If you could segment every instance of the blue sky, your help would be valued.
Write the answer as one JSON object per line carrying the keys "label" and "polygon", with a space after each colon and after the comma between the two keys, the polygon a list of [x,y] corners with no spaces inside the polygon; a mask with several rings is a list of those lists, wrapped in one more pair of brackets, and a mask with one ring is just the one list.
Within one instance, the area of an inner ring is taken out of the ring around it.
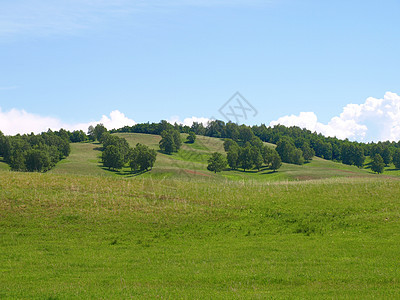
{"label": "blue sky", "polygon": [[115,120],[113,124],[154,121],[163,119],[190,122],[190,118],[222,118],[218,110],[238,90],[257,111],[258,115],[242,120],[248,124],[277,124],[298,125],[330,135],[357,140],[400,139],[400,38],[400,1],[350,1],[238,0],[234,1],[158,0],[83,0],[57,1],[8,0],[0,2],[0,130],[7,133],[38,131],[59,126],[78,128],[93,122]]}

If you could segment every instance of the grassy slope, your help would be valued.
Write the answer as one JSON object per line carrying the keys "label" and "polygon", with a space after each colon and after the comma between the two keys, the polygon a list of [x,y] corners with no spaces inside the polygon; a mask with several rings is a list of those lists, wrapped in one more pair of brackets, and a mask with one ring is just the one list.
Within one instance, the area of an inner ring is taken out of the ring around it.
{"label": "grassy slope", "polygon": [[91,175],[110,175],[110,173],[103,170],[100,161],[100,156],[101,154],[100,149],[101,145],[96,143],[95,144],[89,143],[71,143],[71,152],[69,157],[59,162],[56,167],[48,172],[54,174],[68,174]]}
{"label": "grassy slope", "polygon": [[10,168],[7,163],[5,163],[2,159],[1,157],[0,160],[0,171],[6,171],[10,170]]}
{"label": "grassy slope", "polygon": [[0,172],[0,298],[48,298],[59,299],[82,298],[249,298],[400,298],[398,256],[400,249],[400,181],[376,176],[369,178],[341,178],[299,183],[289,182],[273,183],[213,180],[154,179],[142,177],[131,180],[115,177]]}
{"label": "grassy slope", "polygon": [[[252,170],[246,172],[238,171],[225,171],[215,175],[207,170],[207,160],[212,152],[217,151],[225,153],[223,147],[223,141],[219,139],[206,137],[202,136],[198,136],[195,144],[184,144],[179,152],[172,155],[166,155],[159,152],[157,157],[157,161],[152,172],[143,176],[170,177],[199,177],[218,178],[222,180],[225,178],[235,180],[260,180],[264,181],[289,180],[302,180],[319,179],[335,177],[349,177],[370,176],[371,174],[366,170],[352,166],[348,166],[319,158],[315,157],[311,163],[300,166],[289,164],[283,164],[282,168],[277,172],[272,172],[268,169],[264,169],[260,172]],[[154,149],[158,149],[159,136],[142,134],[126,134],[117,134],[127,139],[129,143],[133,146],[137,143],[142,143],[148,145]],[[121,174],[128,174],[129,170],[127,167]],[[187,135],[182,134],[182,138],[184,141]]]}

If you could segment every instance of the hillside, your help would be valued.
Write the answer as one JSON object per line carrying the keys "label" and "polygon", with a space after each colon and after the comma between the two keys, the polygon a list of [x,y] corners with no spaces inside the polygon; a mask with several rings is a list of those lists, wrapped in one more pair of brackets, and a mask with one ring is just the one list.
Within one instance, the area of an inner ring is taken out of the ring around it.
{"label": "hillside", "polygon": [[[244,172],[240,171],[224,171],[216,175],[207,170],[207,161],[212,152],[216,151],[224,153],[222,140],[203,136],[198,136],[194,144],[188,144],[184,143],[180,151],[171,155],[167,155],[160,152],[158,154],[156,163],[152,171],[141,175],[141,177],[164,178],[199,178],[208,179],[213,178],[217,179],[270,181],[283,180],[303,180],[320,179],[336,177],[363,177],[376,176],[367,169],[360,169],[354,166],[350,166],[326,160],[316,157],[309,163],[301,166],[284,163],[277,173],[265,168],[259,172],[252,170]],[[125,168],[119,172],[113,172],[102,169],[99,156],[101,153],[98,148],[102,145],[87,143],[76,143],[71,145],[72,149],[71,155],[66,159],[60,162],[50,173],[61,174],[100,175],[108,176],[112,175],[129,177],[133,176],[130,172],[130,168]],[[142,143],[158,151],[159,147],[160,136],[147,134],[133,133],[117,133],[118,136],[126,138],[130,145],[134,146],[138,143]],[[185,140],[187,134],[182,134],[182,139]],[[269,144],[272,148],[275,145]]]}
{"label": "hillside", "polygon": [[[48,173],[29,173],[7,172],[8,166],[0,161],[0,262],[0,298],[38,298],[42,299],[101,298],[113,299],[130,298],[321,298],[400,298],[398,260],[400,233],[400,180],[396,177],[375,175],[366,170],[316,158],[302,166],[285,164],[275,173],[265,170],[255,172],[226,171],[216,175],[206,170],[207,159],[213,151],[223,151],[222,140],[199,136],[194,144],[184,144],[179,152],[169,156],[160,152],[153,171],[137,175],[125,169],[117,173],[104,169],[100,162],[100,143],[74,143],[70,156]],[[139,142],[158,150],[159,136],[142,134],[119,134],[127,139],[132,146]]]}

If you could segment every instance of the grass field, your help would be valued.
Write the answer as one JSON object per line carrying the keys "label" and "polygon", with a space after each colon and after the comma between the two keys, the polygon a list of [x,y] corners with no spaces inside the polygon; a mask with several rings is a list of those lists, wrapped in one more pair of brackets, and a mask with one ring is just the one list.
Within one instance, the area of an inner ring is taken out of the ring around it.
{"label": "grass field", "polygon": [[0,262],[0,298],[70,299],[75,298],[319,298],[400,298],[400,271],[398,267],[400,248],[400,181],[386,178],[339,178],[298,182],[224,181],[138,178],[128,180],[122,177],[59,175],[0,172]]}
{"label": "grass field", "polygon": [[[72,144],[71,155],[46,174],[10,172],[5,162],[0,162],[0,283],[0,298],[68,299],[75,298],[113,299],[138,298],[270,298],[319,299],[334,298],[400,298],[400,271],[399,264],[400,242],[400,179],[390,166],[384,175],[373,175],[368,168],[362,169],[316,158],[311,163],[301,166],[285,164],[276,173],[266,169],[259,172],[224,171],[217,175],[206,170],[207,160],[212,151],[223,151],[222,140],[199,136],[195,144],[184,144],[180,152],[169,156],[159,152],[153,171],[142,174],[131,174],[128,168],[116,173],[101,168],[99,145],[90,143]],[[139,134],[120,134],[133,146],[139,142],[158,150],[159,136]]]}

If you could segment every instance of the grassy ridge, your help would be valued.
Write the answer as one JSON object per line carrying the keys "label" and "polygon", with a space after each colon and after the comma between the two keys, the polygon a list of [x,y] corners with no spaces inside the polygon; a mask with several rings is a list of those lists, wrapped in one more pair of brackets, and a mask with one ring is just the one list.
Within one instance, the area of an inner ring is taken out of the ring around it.
{"label": "grassy ridge", "polygon": [[243,297],[304,298],[374,298],[399,298],[400,270],[397,265],[400,248],[400,181],[391,179],[341,178],[298,183],[292,182],[273,183],[214,180],[201,177],[196,180],[140,178],[128,181],[123,178],[0,172],[0,262],[0,298],[103,298],[154,297],[239,298]]}

